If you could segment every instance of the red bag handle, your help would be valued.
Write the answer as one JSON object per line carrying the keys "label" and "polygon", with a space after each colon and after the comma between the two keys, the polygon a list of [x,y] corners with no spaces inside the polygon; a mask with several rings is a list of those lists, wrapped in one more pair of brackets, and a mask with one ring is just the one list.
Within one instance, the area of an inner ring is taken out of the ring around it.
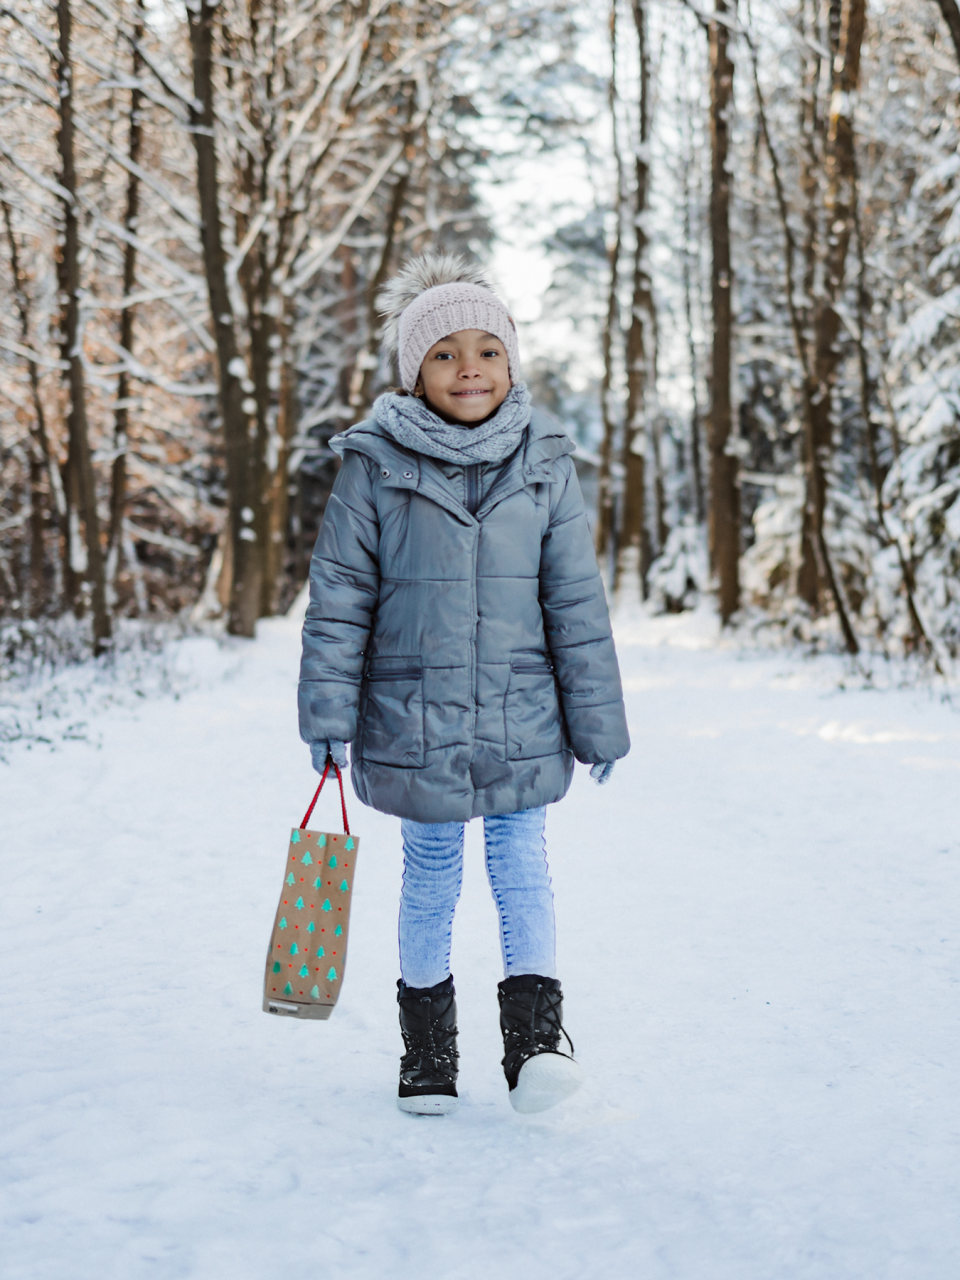
{"label": "red bag handle", "polygon": [[350,835],[342,776],[340,769],[330,756],[328,756],[320,782],[307,811],[300,825],[300,829],[305,829],[319,797],[329,772],[330,767],[332,763],[339,783],[344,833]]}

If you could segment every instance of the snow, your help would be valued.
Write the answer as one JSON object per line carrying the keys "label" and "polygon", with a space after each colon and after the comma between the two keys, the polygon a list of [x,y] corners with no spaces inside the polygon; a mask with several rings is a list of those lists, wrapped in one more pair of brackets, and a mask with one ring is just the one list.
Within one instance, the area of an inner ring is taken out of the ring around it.
{"label": "snow", "polygon": [[[360,845],[351,950],[341,1003],[328,1023],[293,1023],[260,1012],[263,961],[289,835],[316,784],[293,718],[299,625],[295,617],[262,623],[256,643],[187,642],[176,659],[193,687],[171,696],[95,708],[90,742],[63,742],[55,752],[14,744],[0,774],[0,847],[4,851],[0,1186],[4,1280],[274,1280],[291,1274],[329,1278],[693,1280],[946,1280],[956,1274],[960,1199],[956,907],[960,862],[956,804],[960,716],[932,690],[839,688],[834,660],[747,654],[722,644],[703,614],[625,623],[619,636],[634,750],[602,790],[580,769],[570,796],[547,820],[568,1025],[588,1080],[581,1093],[551,1113],[523,1118],[510,1109],[499,1066],[496,921],[480,865],[479,824],[468,828],[468,865],[453,954],[460,1006],[462,1107],[450,1118],[411,1118],[396,1109],[395,934],[400,861],[397,821],[351,804]],[[337,805],[324,796],[318,820],[334,829]]]}

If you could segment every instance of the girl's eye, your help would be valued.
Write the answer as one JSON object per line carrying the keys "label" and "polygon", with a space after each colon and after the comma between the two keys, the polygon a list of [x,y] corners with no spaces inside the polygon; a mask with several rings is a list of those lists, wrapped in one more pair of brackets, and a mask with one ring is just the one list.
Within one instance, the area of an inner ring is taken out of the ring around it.
{"label": "girl's eye", "polygon": [[482,355],[485,357],[498,357],[501,353],[495,349],[490,349],[483,352]]}
{"label": "girl's eye", "polygon": [[436,354],[435,359],[440,360],[449,360],[453,359],[452,353],[442,352]]}

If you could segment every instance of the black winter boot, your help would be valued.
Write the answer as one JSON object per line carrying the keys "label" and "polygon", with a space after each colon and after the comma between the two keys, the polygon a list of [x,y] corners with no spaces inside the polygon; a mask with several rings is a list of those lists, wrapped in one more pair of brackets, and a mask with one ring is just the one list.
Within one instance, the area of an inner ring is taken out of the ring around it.
{"label": "black winter boot", "polygon": [[505,1053],[502,1063],[509,1088],[511,1105],[519,1112],[530,1113],[544,1110],[560,1102],[579,1088],[583,1078],[581,1069],[571,1056],[559,1051],[561,1033],[573,1051],[573,1044],[562,1026],[562,990],[558,980],[537,975],[515,975],[498,984],[501,1030],[503,1034]]}
{"label": "black winter boot", "polygon": [[452,975],[432,988],[419,989],[406,986],[402,980],[398,980],[399,1019],[406,1051],[401,1060],[398,1106],[402,1111],[426,1115],[446,1114],[457,1108],[457,1088],[458,1060],[455,991]]}

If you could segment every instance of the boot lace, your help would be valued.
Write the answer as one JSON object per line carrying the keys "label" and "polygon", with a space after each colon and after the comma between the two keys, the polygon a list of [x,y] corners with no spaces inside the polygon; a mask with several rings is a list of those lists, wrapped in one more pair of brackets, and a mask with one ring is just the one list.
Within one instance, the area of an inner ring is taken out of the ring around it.
{"label": "boot lace", "polygon": [[435,1002],[428,996],[420,996],[418,1002],[421,1006],[427,1006],[422,1011],[422,1023],[414,1029],[400,1026],[406,1050],[401,1063],[402,1069],[446,1073],[455,1067],[459,1054],[455,1047],[457,1032],[456,1026],[450,1028],[439,1024],[449,1007],[449,1003],[435,1010],[431,1007]]}
{"label": "boot lace", "polygon": [[[572,1056],[575,1051],[573,1043],[562,1024],[561,1005],[562,997],[559,992],[548,991],[538,984],[529,1011],[529,1018],[521,1021],[514,1016],[510,1018],[513,1023],[504,1033],[505,1056],[519,1050],[524,1059],[543,1051],[558,1052],[561,1033],[567,1042]],[[515,995],[510,1003],[514,1005],[507,1015],[512,1016],[517,1003]],[[522,992],[518,996],[529,994]]]}

